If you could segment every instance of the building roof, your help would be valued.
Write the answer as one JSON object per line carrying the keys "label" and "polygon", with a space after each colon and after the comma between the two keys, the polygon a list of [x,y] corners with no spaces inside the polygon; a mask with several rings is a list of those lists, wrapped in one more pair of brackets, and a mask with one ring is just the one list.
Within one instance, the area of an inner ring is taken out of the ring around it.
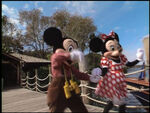
{"label": "building roof", "polygon": [[8,56],[9,57],[10,57],[15,60],[22,61],[26,63],[49,63],[50,65],[50,60],[48,60],[44,59],[31,56],[21,54],[17,53],[12,53],[8,54],[4,53],[3,54]]}
{"label": "building roof", "polygon": [[13,53],[9,54],[15,57],[28,63],[36,63],[34,62],[41,63],[39,62],[44,63],[50,63],[50,61],[45,59],[35,57],[21,54],[15,53]]}

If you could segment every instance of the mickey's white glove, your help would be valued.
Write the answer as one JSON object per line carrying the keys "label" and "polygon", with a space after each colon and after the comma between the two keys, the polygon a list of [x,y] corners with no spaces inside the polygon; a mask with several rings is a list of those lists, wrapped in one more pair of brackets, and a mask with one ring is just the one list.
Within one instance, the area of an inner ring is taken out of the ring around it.
{"label": "mickey's white glove", "polygon": [[94,83],[98,83],[99,81],[100,80],[104,77],[101,76],[102,72],[100,68],[94,68],[91,73],[92,75],[90,77],[90,81]]}
{"label": "mickey's white glove", "polygon": [[142,61],[143,59],[144,54],[144,50],[143,50],[139,48],[137,51],[136,56],[137,56],[137,60]]}
{"label": "mickey's white glove", "polygon": [[81,51],[77,50],[72,50],[70,53],[71,59],[72,61],[77,62],[82,62],[80,61],[84,60],[84,55]]}

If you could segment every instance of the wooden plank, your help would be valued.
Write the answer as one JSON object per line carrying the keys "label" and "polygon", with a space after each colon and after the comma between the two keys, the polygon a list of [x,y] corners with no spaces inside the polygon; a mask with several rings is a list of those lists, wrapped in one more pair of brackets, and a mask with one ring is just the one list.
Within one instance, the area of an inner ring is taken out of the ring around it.
{"label": "wooden plank", "polygon": [[149,82],[144,80],[137,80],[139,79],[132,77],[134,78],[126,78],[126,82],[129,82],[142,85],[149,86]]}

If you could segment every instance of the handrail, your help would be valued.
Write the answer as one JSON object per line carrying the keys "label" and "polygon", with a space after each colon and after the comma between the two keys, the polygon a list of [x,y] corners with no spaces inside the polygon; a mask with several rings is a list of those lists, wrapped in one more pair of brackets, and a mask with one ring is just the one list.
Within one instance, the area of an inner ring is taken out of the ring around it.
{"label": "handrail", "polygon": [[31,86],[36,85],[36,83],[34,83],[32,84],[27,81],[27,84]]}
{"label": "handrail", "polygon": [[49,76],[45,77],[47,78],[41,79],[37,77],[36,77],[39,81],[43,81],[47,79]]}
{"label": "handrail", "polygon": [[36,76],[32,77],[26,76],[29,78],[27,79],[32,79],[36,78]]}
{"label": "handrail", "polygon": [[[81,96],[84,96],[91,100],[100,104],[102,104],[106,105],[108,103],[101,101],[100,101],[88,96],[87,94],[81,94]],[[126,108],[149,108],[149,106],[126,106]],[[114,105],[116,107],[120,107],[118,105]]]}
{"label": "handrail", "polygon": [[[25,87],[31,90],[33,90],[37,91],[41,93],[45,93],[44,94],[48,92],[46,91],[42,91],[37,87],[44,88],[48,87],[48,86],[50,82],[50,78],[49,81],[49,83],[45,85],[43,86],[39,85],[37,81],[37,80],[40,81],[44,81],[53,75],[49,74],[44,78],[42,79],[37,77],[37,75],[33,76],[35,77],[29,77],[27,74],[26,78],[22,79],[24,78],[20,79],[22,80],[22,85],[26,85]],[[106,105],[105,104],[107,103],[99,100],[97,100],[89,96],[89,94],[85,94],[81,93],[81,96],[84,97],[88,98],[89,99],[98,103]],[[137,71],[125,74],[126,76],[131,75],[142,72],[146,70],[148,70],[148,68],[147,68]],[[128,92],[132,92],[137,91],[142,92],[140,91],[145,91],[149,90],[149,88],[145,89],[141,88],[142,89],[134,89],[128,90]],[[79,88],[80,87],[83,87],[88,88],[94,90],[97,88],[89,86],[87,85],[89,84],[80,84]],[[127,106],[127,108],[149,108],[149,106]],[[27,81],[30,79],[35,79],[35,83],[32,84]],[[30,88],[29,86],[34,86],[34,88]],[[114,105],[117,107],[118,107],[118,105]]]}
{"label": "handrail", "polygon": [[49,84],[42,86],[38,84],[37,85],[38,87],[43,88],[48,87]]}
{"label": "handrail", "polygon": [[146,68],[141,70],[140,70],[129,73],[126,73],[125,76],[131,75],[145,71],[149,69],[150,68]]}

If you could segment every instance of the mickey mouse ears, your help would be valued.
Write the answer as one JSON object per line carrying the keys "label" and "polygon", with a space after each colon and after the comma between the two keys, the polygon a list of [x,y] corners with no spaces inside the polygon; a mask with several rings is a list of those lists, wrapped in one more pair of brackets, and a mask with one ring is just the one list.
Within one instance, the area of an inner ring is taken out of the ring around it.
{"label": "mickey mouse ears", "polygon": [[44,40],[46,43],[47,44],[51,46],[56,46],[60,45],[60,44],[62,40],[62,33],[61,32],[58,28],[54,27],[51,27],[49,28],[44,31],[44,37],[43,35]]}

